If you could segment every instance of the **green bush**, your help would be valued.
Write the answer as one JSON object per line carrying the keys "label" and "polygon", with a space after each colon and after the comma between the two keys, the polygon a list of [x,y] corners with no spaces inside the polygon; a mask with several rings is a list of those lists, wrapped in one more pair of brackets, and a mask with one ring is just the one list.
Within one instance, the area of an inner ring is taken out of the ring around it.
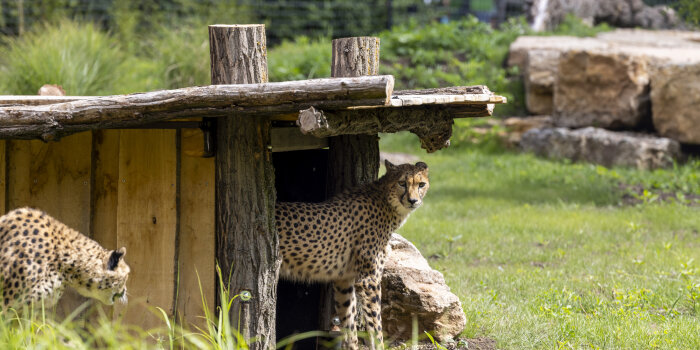
{"label": "green bush", "polygon": [[285,41],[281,44],[269,50],[268,55],[268,68],[270,81],[279,81],[308,79],[326,77],[330,77],[331,53],[331,39],[321,39],[311,40],[306,37],[299,37],[293,41]]}
{"label": "green bush", "polygon": [[81,24],[65,20],[53,25],[40,25],[22,37],[6,39],[1,49],[7,53],[0,57],[0,94],[35,94],[43,84],[57,84],[63,86],[68,95],[100,95],[149,89],[158,84],[149,78],[147,73],[154,68],[149,62],[139,61],[124,51],[117,40],[90,24]]}

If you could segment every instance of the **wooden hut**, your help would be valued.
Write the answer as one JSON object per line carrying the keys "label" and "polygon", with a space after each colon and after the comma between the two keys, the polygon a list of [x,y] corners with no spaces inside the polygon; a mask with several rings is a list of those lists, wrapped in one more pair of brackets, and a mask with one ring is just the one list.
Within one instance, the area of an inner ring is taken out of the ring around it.
{"label": "wooden hut", "polygon": [[[506,102],[483,86],[394,92],[392,76],[376,76],[379,59],[379,39],[365,37],[333,40],[333,78],[268,84],[264,26],[210,26],[212,84],[227,84],[118,96],[94,97],[0,96],[0,171],[0,212],[23,206],[38,207],[110,248],[127,247],[126,259],[132,270],[128,285],[130,306],[117,306],[115,312],[125,313],[125,321],[147,327],[163,325],[157,314],[146,312],[144,306],[157,306],[186,323],[201,323],[203,296],[212,309],[216,298],[216,262],[226,276],[231,272],[231,292],[250,291],[252,300],[234,304],[234,321],[242,314],[240,328],[247,336],[258,336],[257,348],[266,348],[275,338],[275,322],[317,312],[309,325],[277,323],[278,337],[302,328],[327,329],[331,311],[326,288],[282,283],[277,290],[277,239],[274,230],[274,201],[321,201],[341,189],[375,180],[378,172],[378,133],[410,130],[418,135],[424,148],[431,152],[448,145],[453,118],[490,116],[495,104]],[[61,306],[70,309],[83,300],[75,295],[63,298]]]}

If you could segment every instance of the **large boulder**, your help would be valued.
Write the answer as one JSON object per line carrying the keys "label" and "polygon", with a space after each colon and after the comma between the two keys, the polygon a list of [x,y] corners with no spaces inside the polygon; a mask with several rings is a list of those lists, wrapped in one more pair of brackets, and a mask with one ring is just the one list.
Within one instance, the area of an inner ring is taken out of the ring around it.
{"label": "large boulder", "polygon": [[548,50],[562,52],[570,50],[580,50],[605,49],[610,47],[610,43],[598,40],[594,38],[582,38],[570,36],[520,36],[510,45],[508,58],[507,62],[509,66],[517,66],[521,71],[525,71],[528,53],[533,50]]}
{"label": "large boulder", "polygon": [[565,128],[554,128],[532,129],[524,133],[520,141],[521,150],[550,158],[560,159],[564,158],[576,161],[583,161],[603,165],[607,167],[618,166],[627,166],[645,170],[671,166],[674,160],[682,156],[679,143],[674,140],[647,135],[625,132],[615,132],[597,128],[590,127],[581,129],[573,130]]}
{"label": "large boulder", "polygon": [[532,50],[527,53],[527,59],[523,76],[524,80],[526,102],[526,106],[529,113],[535,115],[551,115],[553,106],[553,88],[557,74],[558,60],[561,52],[554,50]]}
{"label": "large boulder", "polygon": [[557,80],[554,89],[553,116],[557,125],[568,127],[578,127],[593,126],[611,129],[624,129],[645,127],[651,124],[648,88],[649,80],[647,58],[613,50],[591,50],[585,51],[573,50],[562,53],[559,60]]}
{"label": "large boulder", "polygon": [[700,63],[688,65],[670,65],[652,70],[651,93],[653,124],[660,135],[686,143],[700,145]]}
{"label": "large boulder", "polygon": [[466,324],[466,317],[457,296],[450,292],[450,288],[446,285],[443,275],[430,267],[428,263],[415,246],[398,234],[393,234],[389,244],[387,261],[383,275],[382,284],[382,318],[383,330],[387,337],[399,341],[406,341],[411,339],[413,318],[417,319],[419,333],[429,331],[441,342],[449,341],[462,332]]}

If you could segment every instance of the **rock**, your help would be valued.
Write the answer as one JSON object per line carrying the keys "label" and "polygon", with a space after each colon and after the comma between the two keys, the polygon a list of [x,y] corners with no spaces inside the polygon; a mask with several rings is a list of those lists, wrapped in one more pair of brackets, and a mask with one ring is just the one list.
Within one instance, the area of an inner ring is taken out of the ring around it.
{"label": "rock", "polygon": [[534,50],[549,50],[563,52],[570,50],[582,50],[605,49],[609,48],[612,44],[593,38],[582,38],[570,36],[520,36],[509,46],[508,66],[518,66],[521,72],[525,71],[525,65],[527,61],[528,52]]}
{"label": "rock", "polygon": [[679,143],[674,140],[648,135],[625,132],[615,132],[597,128],[589,127],[583,129],[573,130],[562,128],[531,129],[523,134],[520,144],[522,150],[550,158],[564,158],[576,161],[584,161],[602,165],[607,167],[618,166],[629,166],[645,170],[672,166],[674,160],[682,156]]}
{"label": "rock", "polygon": [[466,318],[460,302],[457,296],[450,292],[441,273],[432,269],[414,245],[398,234],[393,234],[389,244],[387,261],[383,275],[382,284],[382,321],[384,333],[389,338],[393,338],[399,341],[405,341],[411,338],[413,317],[417,317],[419,335],[428,330],[441,342],[449,341],[462,332],[466,324]]}
{"label": "rock", "polygon": [[700,145],[700,63],[691,65],[669,65],[652,71],[651,82],[651,93],[653,124],[660,135],[685,143]]}
{"label": "rock", "polygon": [[65,90],[61,87],[63,86],[52,84],[45,84],[39,89],[37,94],[43,96],[64,96],[66,95]]}
{"label": "rock", "polygon": [[526,10],[527,16],[532,28],[537,31],[550,30],[555,28],[561,23],[567,15],[571,14],[582,19],[586,23],[593,24],[606,23],[616,27],[638,27],[654,29],[661,29],[677,27],[682,24],[674,10],[666,6],[646,6],[642,0],[530,0]]}
{"label": "rock", "polygon": [[560,52],[556,50],[532,50],[527,53],[527,58],[523,75],[524,80],[526,103],[527,109],[530,114],[537,115],[548,115],[552,113],[553,105],[553,88],[557,74],[558,63]]}
{"label": "rock", "polygon": [[572,50],[561,54],[558,67],[558,76],[554,89],[553,116],[557,126],[574,127],[596,126],[611,129],[638,128],[650,125],[651,121],[648,90],[649,76],[647,61],[644,57],[632,55],[623,52],[592,50],[586,51]]}
{"label": "rock", "polygon": [[531,116],[522,118],[514,117],[507,118],[503,123],[507,131],[506,137],[507,135],[506,141],[509,146],[518,147],[523,133],[524,133],[531,129],[540,128],[548,128],[554,126],[551,116]]}

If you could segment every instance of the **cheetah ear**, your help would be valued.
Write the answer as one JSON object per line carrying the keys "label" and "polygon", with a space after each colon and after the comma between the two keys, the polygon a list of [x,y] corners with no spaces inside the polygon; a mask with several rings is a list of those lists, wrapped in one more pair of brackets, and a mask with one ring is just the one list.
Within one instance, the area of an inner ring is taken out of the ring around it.
{"label": "cheetah ear", "polygon": [[385,159],[385,165],[387,172],[393,171],[397,170],[397,166],[392,163],[388,160]]}
{"label": "cheetah ear", "polygon": [[125,255],[126,251],[125,247],[123,247],[119,249],[112,252],[109,258],[107,266],[107,269],[111,271],[115,270],[121,258]]}
{"label": "cheetah ear", "polygon": [[420,169],[424,170],[428,170],[428,165],[426,163],[422,162],[418,162],[414,165]]}

